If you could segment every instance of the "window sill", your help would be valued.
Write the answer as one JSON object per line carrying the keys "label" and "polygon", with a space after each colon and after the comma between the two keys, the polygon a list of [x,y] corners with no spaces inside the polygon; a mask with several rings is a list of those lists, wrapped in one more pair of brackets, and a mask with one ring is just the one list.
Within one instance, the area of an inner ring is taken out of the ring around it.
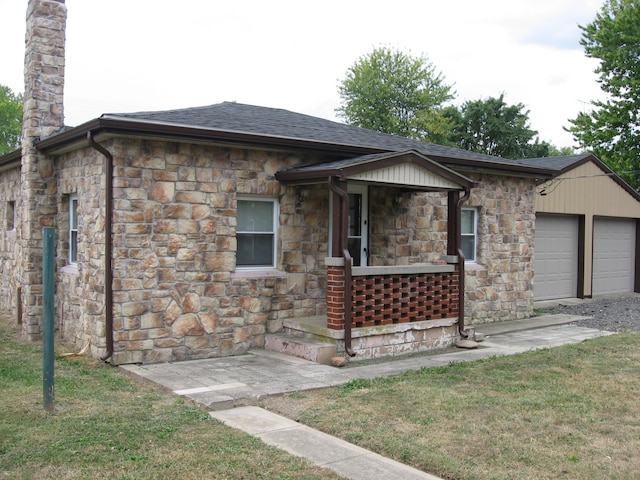
{"label": "window sill", "polygon": [[73,265],[69,264],[64,266],[59,269],[62,274],[77,275],[79,274],[78,270],[77,265]]}
{"label": "window sill", "polygon": [[487,270],[484,266],[479,264],[474,261],[466,261],[464,267],[466,272],[467,271],[472,271]]}
{"label": "window sill", "polygon": [[231,275],[232,278],[283,278],[287,276],[286,272],[274,269],[241,269],[243,270],[238,270]]}

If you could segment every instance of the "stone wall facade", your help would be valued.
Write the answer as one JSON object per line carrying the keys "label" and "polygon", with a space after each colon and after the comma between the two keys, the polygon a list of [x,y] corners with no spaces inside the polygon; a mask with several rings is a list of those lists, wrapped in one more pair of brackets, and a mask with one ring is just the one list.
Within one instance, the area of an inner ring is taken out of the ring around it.
{"label": "stone wall facade", "polygon": [[532,180],[505,176],[472,174],[471,176],[478,185],[472,189],[471,197],[463,206],[476,208],[478,219],[478,240],[477,263],[466,265],[465,300],[465,309],[468,323],[487,323],[525,318],[533,315],[533,294],[535,223],[535,185]]}
{"label": "stone wall facade", "polygon": [[[467,173],[477,183],[464,207],[474,207],[477,212],[477,261],[466,265],[465,286],[465,323],[485,323],[524,318],[533,315],[533,258],[535,230],[535,185],[533,180],[507,176]],[[418,263],[437,263],[447,251],[447,195],[439,193],[401,193],[396,189],[381,187],[370,187],[371,218],[370,247],[370,265],[408,265]]]}
{"label": "stone wall facade", "polygon": [[18,167],[0,173],[0,308],[7,310],[12,310],[17,306],[18,298],[18,290],[20,286],[17,259],[19,258],[16,242],[17,229],[19,225],[17,211],[20,207],[21,202],[20,181],[20,168]]}
{"label": "stone wall facade", "polygon": [[370,219],[369,245],[370,249],[369,264],[375,266],[409,265],[419,263],[438,263],[446,253],[447,247],[447,193],[422,193],[402,191],[397,188],[375,186],[369,188],[369,198],[371,214]]}
{"label": "stone wall facade", "polygon": [[[326,196],[312,189],[303,209],[294,188],[285,188],[273,177],[277,171],[312,159],[272,152],[171,143],[128,140],[114,148],[114,284],[116,363],[151,362],[240,354],[251,348],[263,348],[266,332],[280,330],[282,318],[324,314],[325,273],[324,264],[328,211],[321,201]],[[275,270],[243,271],[236,269],[237,195],[255,195],[279,199],[278,261]]]}
{"label": "stone wall facade", "polygon": [[[56,270],[57,274],[56,291],[56,325],[59,333],[67,342],[75,344],[79,349],[89,343],[92,355],[96,357],[104,353],[105,341],[105,306],[104,267],[105,243],[104,232],[105,218],[104,203],[105,199],[104,186],[104,157],[91,148],[86,147],[56,158],[56,186],[51,189],[52,199],[51,203],[56,206],[55,225],[56,229]],[[69,258],[70,240],[70,200],[73,194],[77,196],[77,265],[72,265]]]}

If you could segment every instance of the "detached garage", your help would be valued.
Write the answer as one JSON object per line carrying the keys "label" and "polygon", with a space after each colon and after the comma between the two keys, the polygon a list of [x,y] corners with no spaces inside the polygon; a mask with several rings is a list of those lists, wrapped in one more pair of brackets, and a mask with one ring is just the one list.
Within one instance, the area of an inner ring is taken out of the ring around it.
{"label": "detached garage", "polygon": [[618,294],[640,291],[639,254],[640,195],[594,155],[587,154],[574,156],[526,160],[525,162],[543,167],[558,168],[559,175],[539,185],[536,201],[536,226],[534,264],[534,296],[536,300]]}

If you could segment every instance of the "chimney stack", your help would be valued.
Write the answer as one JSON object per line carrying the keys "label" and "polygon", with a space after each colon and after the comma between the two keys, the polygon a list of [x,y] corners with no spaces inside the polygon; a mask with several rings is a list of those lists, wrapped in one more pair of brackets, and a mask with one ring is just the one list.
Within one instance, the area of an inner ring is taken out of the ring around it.
{"label": "chimney stack", "polygon": [[26,19],[25,60],[24,72],[25,84],[24,101],[23,148],[26,141],[31,148],[34,139],[47,137],[64,126],[63,98],[65,57],[65,34],[67,11],[64,0],[29,0]]}
{"label": "chimney stack", "polygon": [[64,126],[63,100],[65,55],[65,34],[67,11],[64,0],[29,0],[26,18],[25,57],[24,75],[25,83],[22,136],[21,195],[17,207],[19,223],[16,227],[16,253],[20,278],[21,308],[23,331],[29,340],[38,340],[41,335],[42,301],[42,251],[43,226],[53,226],[55,222],[55,190],[54,165],[51,158],[37,151],[34,144],[39,139],[52,135]]}

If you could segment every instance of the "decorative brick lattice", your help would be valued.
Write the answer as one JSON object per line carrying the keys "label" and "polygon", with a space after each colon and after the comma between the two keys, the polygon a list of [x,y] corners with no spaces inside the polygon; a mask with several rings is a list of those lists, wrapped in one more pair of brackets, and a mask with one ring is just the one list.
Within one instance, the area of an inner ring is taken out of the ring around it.
{"label": "decorative brick lattice", "polygon": [[353,327],[364,327],[458,317],[458,272],[452,273],[432,273],[405,275],[398,274],[354,277],[352,282],[353,288],[353,301],[352,305],[353,319]]}

